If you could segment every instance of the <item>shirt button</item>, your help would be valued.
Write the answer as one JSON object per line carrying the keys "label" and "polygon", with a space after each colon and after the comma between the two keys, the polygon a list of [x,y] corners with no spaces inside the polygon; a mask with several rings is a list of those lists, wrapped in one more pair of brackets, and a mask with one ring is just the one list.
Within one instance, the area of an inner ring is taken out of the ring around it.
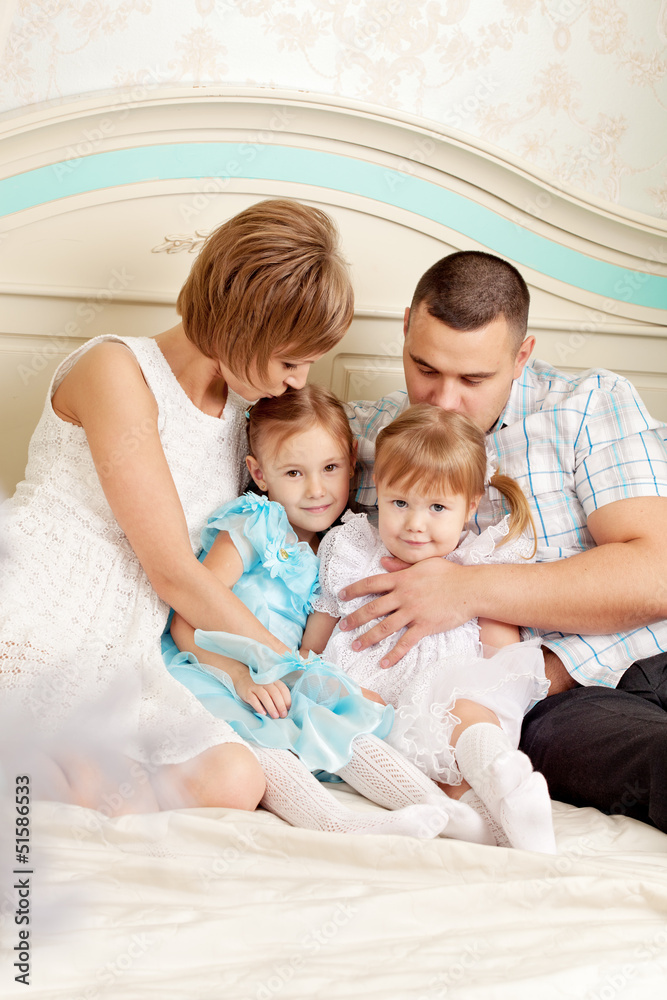
{"label": "shirt button", "polygon": [[279,549],[279,557],[283,560],[287,560],[289,559],[289,555],[288,551],[284,548]]}

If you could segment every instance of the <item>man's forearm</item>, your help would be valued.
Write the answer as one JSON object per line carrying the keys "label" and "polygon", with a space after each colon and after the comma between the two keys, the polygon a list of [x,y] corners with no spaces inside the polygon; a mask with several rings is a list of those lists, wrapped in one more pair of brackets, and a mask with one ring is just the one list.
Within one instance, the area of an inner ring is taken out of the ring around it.
{"label": "man's forearm", "polygon": [[463,568],[461,598],[473,608],[476,615],[549,631],[595,635],[626,631],[667,618],[667,567],[644,538],[627,542],[604,544],[564,560],[530,565],[507,564]]}

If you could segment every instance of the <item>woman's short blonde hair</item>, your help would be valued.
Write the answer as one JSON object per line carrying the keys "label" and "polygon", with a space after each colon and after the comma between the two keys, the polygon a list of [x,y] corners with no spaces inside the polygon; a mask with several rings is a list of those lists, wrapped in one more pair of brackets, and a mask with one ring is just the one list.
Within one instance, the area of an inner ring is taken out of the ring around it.
{"label": "woman's short blonde hair", "polygon": [[291,359],[304,361],[329,351],[347,331],[353,317],[353,293],[346,263],[340,253],[338,232],[332,220],[321,210],[289,200],[267,200],[249,207],[217,228],[206,240],[179,295],[176,305],[187,337],[206,357],[220,360],[235,376],[249,380],[252,371],[260,379],[266,376],[271,355],[284,350]]}

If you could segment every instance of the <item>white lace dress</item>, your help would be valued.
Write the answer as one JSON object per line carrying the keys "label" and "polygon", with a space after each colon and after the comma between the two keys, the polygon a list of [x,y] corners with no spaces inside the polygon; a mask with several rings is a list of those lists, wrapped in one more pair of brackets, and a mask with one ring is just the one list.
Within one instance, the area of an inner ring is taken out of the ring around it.
{"label": "white lace dress", "polygon": [[[0,693],[4,714],[16,713],[38,732],[52,734],[66,727],[72,718],[84,719],[97,705],[100,718],[120,703],[126,740],[123,750],[131,756],[157,764],[183,761],[220,742],[242,742],[224,721],[213,718],[184,686],[170,676],[161,658],[160,639],[170,608],[158,597],[108,505],[94,466],[83,428],[57,418],[51,404],[52,394],[84,351],[103,340],[121,341],[132,351],[157,402],[159,435],[185,514],[193,551],[200,551],[199,535],[211,510],[242,492],[245,483],[246,401],[231,392],[221,419],[206,415],[194,406],[176,379],[155,339],[99,337],[82,346],[60,365],[51,384],[44,410],[31,442],[25,480],[2,508],[2,574],[0,586]],[[118,441],[117,461],[137,444],[130,438]]]}
{"label": "white lace dress", "polygon": [[[531,705],[546,695],[548,688],[538,640],[514,644],[485,657],[476,618],[450,631],[425,637],[394,666],[383,670],[378,664],[405,630],[384,639],[368,649],[357,653],[350,648],[355,638],[372,627],[378,620],[351,632],[341,632],[337,625],[322,655],[365,687],[380,694],[396,711],[394,725],[386,740],[434,780],[456,785],[462,781],[450,742],[451,732],[460,720],[451,711],[457,698],[467,698],[494,711],[510,739],[518,746],[522,717]],[[344,587],[361,578],[385,573],[380,559],[390,554],[365,514],[345,513],[342,526],[330,530],[320,545],[320,595],[312,599],[313,608],[337,618],[347,616],[373,598],[368,596],[343,603],[336,595]],[[488,528],[479,535],[469,532],[447,559],[465,565],[499,562],[515,562],[530,555],[532,543],[524,536],[499,547],[499,543],[509,530],[507,517],[499,525]]]}

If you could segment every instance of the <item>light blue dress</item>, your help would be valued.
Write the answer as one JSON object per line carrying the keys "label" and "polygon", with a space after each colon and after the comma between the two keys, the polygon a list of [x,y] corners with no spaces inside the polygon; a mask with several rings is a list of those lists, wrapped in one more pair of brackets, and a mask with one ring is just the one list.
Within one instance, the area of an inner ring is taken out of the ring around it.
{"label": "light blue dress", "polygon": [[252,639],[223,632],[195,631],[195,643],[202,648],[246,662],[255,681],[265,685],[281,678],[291,691],[291,706],[285,719],[275,719],[257,713],[237,695],[231,678],[223,671],[200,663],[192,653],[180,653],[167,630],[163,636],[163,656],[171,675],[185,685],[215,717],[224,719],[238,734],[252,744],[294,751],[310,770],[334,773],[351,759],[351,743],[357,735],[371,733],[382,739],[389,733],[393,719],[393,708],[365,699],[358,684],[337,668],[312,653],[306,662],[297,654],[313,596],[318,590],[319,561],[307,543],[299,542],[288,521],[283,506],[264,497],[249,493],[220,507],[210,518],[202,533],[202,561],[220,531],[227,531],[243,561],[244,573],[232,589],[263,625],[293,651],[280,655]]}

